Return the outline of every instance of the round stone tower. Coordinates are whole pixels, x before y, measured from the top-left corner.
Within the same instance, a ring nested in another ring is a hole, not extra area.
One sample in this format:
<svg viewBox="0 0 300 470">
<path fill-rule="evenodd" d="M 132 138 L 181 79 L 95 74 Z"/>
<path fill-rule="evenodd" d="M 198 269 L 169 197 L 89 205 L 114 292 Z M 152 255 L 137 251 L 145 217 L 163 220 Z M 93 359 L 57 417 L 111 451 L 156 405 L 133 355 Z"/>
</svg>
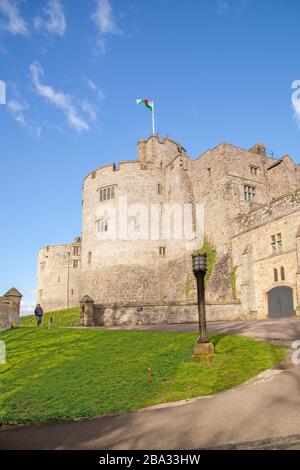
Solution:
<svg viewBox="0 0 300 470">
<path fill-rule="evenodd" d="M 81 238 L 77 237 L 72 244 L 59 244 L 45 247 L 40 249 L 38 257 L 38 276 L 37 303 L 40 303 L 45 311 L 52 311 L 58 309 L 66 308 L 79 305 L 80 295 L 80 265 L 81 243 Z"/>
<path fill-rule="evenodd" d="M 183 147 L 167 137 L 161 139 L 155 135 L 146 140 L 138 141 L 138 161 L 121 161 L 118 166 L 112 164 L 104 166 L 89 174 L 85 179 L 83 185 L 82 253 L 81 258 L 81 295 L 89 295 L 96 303 L 111 307 L 126 306 L 162 305 L 173 296 L 167 282 L 170 254 L 183 253 L 182 248 L 185 240 L 165 240 L 162 231 L 161 218 L 164 204 L 173 200 L 190 202 L 186 191 L 180 191 L 180 184 L 176 185 L 179 190 L 176 195 L 171 193 L 171 184 L 174 179 L 185 181 L 184 162 L 187 157 Z M 181 297 L 183 290 L 182 285 L 179 292 Z"/>
</svg>

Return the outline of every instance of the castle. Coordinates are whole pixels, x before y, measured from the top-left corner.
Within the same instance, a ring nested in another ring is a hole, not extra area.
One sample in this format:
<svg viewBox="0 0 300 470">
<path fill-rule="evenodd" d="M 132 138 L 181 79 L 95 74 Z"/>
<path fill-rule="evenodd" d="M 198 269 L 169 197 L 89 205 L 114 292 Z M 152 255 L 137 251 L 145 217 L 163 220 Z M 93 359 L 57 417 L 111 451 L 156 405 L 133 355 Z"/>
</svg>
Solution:
<svg viewBox="0 0 300 470">
<path fill-rule="evenodd" d="M 82 309 L 81 318 L 84 325 L 193 322 L 197 320 L 196 285 L 192 270 L 191 254 L 197 247 L 197 235 L 191 245 L 185 237 L 166 237 L 162 229 L 153 232 L 141 209 L 151 203 L 154 218 L 161 219 L 165 207 L 191 207 L 192 224 L 196 234 L 195 207 L 203 207 L 204 248 L 209 252 L 210 271 L 207 286 L 207 320 L 259 319 L 300 315 L 300 165 L 295 164 L 289 155 L 276 159 L 268 156 L 264 145 L 258 144 L 247 150 L 223 142 L 193 160 L 182 146 L 167 136 L 151 135 L 148 139 L 138 141 L 138 159 L 103 166 L 90 173 L 83 181 L 82 216 L 82 236 L 70 244 L 50 246 L 40 249 L 38 261 L 38 301 L 47 311 L 79 305 Z M 147 236 L 140 236 L 141 223 L 146 228 Z M 126 199 L 126 207 L 119 211 L 120 203 Z M 129 227 L 123 224 L 125 211 Z M 118 214 L 113 224 L 114 208 Z"/>
</svg>

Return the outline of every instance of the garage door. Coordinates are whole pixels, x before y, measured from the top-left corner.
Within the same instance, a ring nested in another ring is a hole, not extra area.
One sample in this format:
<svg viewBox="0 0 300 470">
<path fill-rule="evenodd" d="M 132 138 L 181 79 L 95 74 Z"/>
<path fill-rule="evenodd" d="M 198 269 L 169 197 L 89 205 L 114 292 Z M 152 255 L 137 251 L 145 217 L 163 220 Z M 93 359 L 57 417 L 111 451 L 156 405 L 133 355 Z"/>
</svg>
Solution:
<svg viewBox="0 0 300 470">
<path fill-rule="evenodd" d="M 269 317 L 271 318 L 286 317 L 294 315 L 293 296 L 293 291 L 290 287 L 284 286 L 279 286 L 269 291 L 268 296 L 268 309 Z"/>
</svg>

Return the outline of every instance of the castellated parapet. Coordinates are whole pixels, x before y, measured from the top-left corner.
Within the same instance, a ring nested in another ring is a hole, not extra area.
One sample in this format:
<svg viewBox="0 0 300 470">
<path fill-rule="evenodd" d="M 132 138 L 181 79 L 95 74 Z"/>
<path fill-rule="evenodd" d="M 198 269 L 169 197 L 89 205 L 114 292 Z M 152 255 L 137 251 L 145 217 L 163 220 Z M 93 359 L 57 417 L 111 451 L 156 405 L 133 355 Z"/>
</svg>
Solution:
<svg viewBox="0 0 300 470">
<path fill-rule="evenodd" d="M 288 155 L 276 160 L 269 157 L 263 144 L 257 144 L 249 150 L 223 143 L 192 160 L 182 145 L 167 137 L 161 138 L 154 134 L 147 139 L 138 141 L 138 159 L 105 165 L 88 174 L 83 183 L 82 220 L 82 239 L 70 245 L 58 245 L 41 249 L 39 256 L 39 300 L 47 311 L 79 304 L 79 300 L 85 296 L 93 301 L 95 316 L 81 321 L 93 324 L 121 324 L 178 322 L 193 321 L 197 320 L 196 287 L 191 267 L 191 253 L 199 244 L 204 234 L 216 251 L 217 256 L 207 288 L 207 307 L 209 320 L 263 317 L 268 315 L 267 308 L 262 312 L 260 293 L 249 303 L 249 296 L 241 287 L 240 279 L 235 278 L 237 272 L 241 272 L 236 265 L 241 247 L 236 241 L 240 223 L 256 211 L 268 209 L 273 201 L 300 188 L 300 170 Z M 188 207 L 192 237 L 184 231 L 179 237 L 174 235 L 176 217 L 172 211 L 177 207 L 182 207 L 182 221 Z M 293 262 L 289 260 L 289 271 L 294 268 L 294 274 L 289 274 L 295 295 L 295 312 L 298 305 L 296 276 L 297 264 L 291 269 Z M 166 207 L 171 208 L 170 237 L 166 236 L 164 222 Z M 266 251 L 270 250 L 270 234 L 266 234 L 263 241 Z M 199 213 L 204 214 L 203 225 L 199 224 Z"/>
</svg>

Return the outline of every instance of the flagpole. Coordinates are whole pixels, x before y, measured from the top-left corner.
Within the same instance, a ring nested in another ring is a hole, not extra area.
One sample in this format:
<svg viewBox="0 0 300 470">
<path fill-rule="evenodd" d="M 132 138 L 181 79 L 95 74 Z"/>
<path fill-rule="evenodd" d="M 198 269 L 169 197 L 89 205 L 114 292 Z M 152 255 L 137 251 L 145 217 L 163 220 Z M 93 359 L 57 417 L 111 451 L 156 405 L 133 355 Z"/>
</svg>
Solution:
<svg viewBox="0 0 300 470">
<path fill-rule="evenodd" d="M 155 122 L 154 107 L 154 100 L 153 102 L 152 117 L 152 121 L 153 135 L 155 134 Z"/>
</svg>

